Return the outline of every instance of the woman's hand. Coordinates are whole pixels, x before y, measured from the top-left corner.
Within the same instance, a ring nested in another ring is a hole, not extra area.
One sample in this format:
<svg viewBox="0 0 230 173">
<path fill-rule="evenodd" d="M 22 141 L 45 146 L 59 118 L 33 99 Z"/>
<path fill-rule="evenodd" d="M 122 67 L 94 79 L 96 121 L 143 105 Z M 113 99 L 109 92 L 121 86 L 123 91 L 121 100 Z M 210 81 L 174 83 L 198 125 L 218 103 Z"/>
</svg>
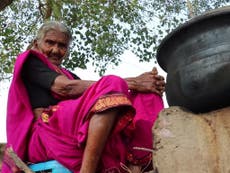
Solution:
<svg viewBox="0 0 230 173">
<path fill-rule="evenodd" d="M 151 72 L 146 72 L 136 77 L 132 78 L 127 78 L 126 80 L 128 83 L 129 89 L 131 89 L 140 92 L 154 92 L 162 96 L 162 95 L 165 90 L 165 84 L 164 77 L 160 75 L 158 75 L 158 72 L 155 66 Z"/>
</svg>

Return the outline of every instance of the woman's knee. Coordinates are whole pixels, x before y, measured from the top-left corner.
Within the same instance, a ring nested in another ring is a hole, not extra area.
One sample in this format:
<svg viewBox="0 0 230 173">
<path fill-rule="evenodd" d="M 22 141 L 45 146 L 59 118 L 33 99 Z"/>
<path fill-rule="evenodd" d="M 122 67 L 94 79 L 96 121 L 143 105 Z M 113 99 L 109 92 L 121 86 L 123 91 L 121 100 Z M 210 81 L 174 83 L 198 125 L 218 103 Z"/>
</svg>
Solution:
<svg viewBox="0 0 230 173">
<path fill-rule="evenodd" d="M 128 86 L 125 80 L 122 78 L 118 76 L 114 75 L 109 75 L 102 77 L 101 81 L 102 80 L 106 83 L 110 85 L 108 86 L 113 86 L 117 88 L 119 88 L 119 87 L 124 89 L 128 89 Z"/>
</svg>

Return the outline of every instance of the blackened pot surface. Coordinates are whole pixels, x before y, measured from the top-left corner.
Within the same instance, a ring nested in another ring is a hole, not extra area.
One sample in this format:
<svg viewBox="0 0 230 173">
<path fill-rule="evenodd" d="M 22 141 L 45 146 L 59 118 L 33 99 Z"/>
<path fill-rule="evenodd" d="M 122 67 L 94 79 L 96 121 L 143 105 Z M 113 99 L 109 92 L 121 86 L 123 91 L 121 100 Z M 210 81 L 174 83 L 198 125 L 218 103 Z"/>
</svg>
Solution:
<svg viewBox="0 0 230 173">
<path fill-rule="evenodd" d="M 169 106 L 182 106 L 194 112 L 205 112 L 228 106 L 230 105 L 230 92 L 229 94 L 230 84 L 229 76 L 230 74 L 230 7 L 226 7 L 211 11 L 200 16 L 196 17 L 177 28 L 171 33 L 165 37 L 158 49 L 157 56 L 157 60 L 160 66 L 167 72 L 166 87 L 166 96 Z"/>
</svg>

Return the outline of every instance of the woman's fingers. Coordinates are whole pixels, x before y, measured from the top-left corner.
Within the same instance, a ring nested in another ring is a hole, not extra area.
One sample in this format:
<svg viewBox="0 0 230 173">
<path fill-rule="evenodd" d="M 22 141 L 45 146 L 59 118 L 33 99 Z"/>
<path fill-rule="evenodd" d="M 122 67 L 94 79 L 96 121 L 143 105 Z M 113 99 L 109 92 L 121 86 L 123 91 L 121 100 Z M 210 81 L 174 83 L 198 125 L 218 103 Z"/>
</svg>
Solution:
<svg viewBox="0 0 230 173">
<path fill-rule="evenodd" d="M 155 92 L 162 96 L 165 90 L 165 84 L 166 84 L 163 76 L 159 75 L 156 75 L 155 78 L 155 86 L 154 86 L 156 91 Z"/>
</svg>

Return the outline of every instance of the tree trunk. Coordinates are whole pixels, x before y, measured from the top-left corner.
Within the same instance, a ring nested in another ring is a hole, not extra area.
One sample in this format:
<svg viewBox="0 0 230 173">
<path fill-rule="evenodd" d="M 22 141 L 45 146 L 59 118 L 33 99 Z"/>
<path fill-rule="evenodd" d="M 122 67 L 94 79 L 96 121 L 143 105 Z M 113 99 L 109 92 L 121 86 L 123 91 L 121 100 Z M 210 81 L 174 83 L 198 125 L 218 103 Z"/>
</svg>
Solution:
<svg viewBox="0 0 230 173">
<path fill-rule="evenodd" d="M 13 1 L 14 0 L 1 0 L 0 3 L 0 11 L 4 10 L 4 8 L 11 4 Z"/>
<path fill-rule="evenodd" d="M 229 148 L 230 144 L 230 107 L 207 113 L 201 114 L 194 114 L 179 107 L 171 107 L 163 110 L 160 114 L 153 128 L 154 143 L 153 162 L 154 167 L 158 169 L 158 173 L 225 173 L 230 172 L 230 152 Z"/>
</svg>

